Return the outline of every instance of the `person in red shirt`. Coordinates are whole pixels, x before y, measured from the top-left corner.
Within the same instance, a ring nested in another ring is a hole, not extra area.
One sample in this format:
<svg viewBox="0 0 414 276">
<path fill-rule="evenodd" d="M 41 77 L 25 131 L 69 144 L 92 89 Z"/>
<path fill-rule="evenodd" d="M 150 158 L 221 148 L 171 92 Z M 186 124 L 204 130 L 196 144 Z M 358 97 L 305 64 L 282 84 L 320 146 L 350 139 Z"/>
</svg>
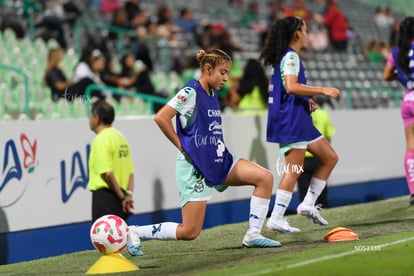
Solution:
<svg viewBox="0 0 414 276">
<path fill-rule="evenodd" d="M 340 9 L 336 0 L 332 0 L 327 2 L 326 10 L 324 15 L 323 24 L 328 30 L 330 42 L 333 49 L 339 51 L 346 51 L 348 44 L 348 33 L 349 23 L 344 13 Z"/>
</svg>

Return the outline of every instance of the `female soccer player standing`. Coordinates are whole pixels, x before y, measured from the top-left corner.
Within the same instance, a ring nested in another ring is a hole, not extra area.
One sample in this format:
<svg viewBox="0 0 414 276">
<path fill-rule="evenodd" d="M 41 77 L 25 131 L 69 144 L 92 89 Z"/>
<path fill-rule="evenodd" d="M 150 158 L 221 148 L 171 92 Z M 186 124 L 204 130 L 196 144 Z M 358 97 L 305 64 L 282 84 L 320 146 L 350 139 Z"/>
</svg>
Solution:
<svg viewBox="0 0 414 276">
<path fill-rule="evenodd" d="M 406 178 L 410 194 L 411 194 L 410 205 L 414 205 L 414 17 L 406 17 L 400 24 L 397 45 L 390 54 L 385 67 L 384 66 L 383 78 L 388 81 L 397 80 L 406 88 L 401 107 L 401 113 L 404 123 L 406 142 L 406 149 L 404 161 L 404 166 L 406 174 Z"/>
<path fill-rule="evenodd" d="M 155 121 L 165 135 L 179 151 L 176 162 L 176 180 L 181 198 L 182 218 L 182 223 L 167 222 L 151 225 L 129 227 L 130 236 L 128 250 L 131 255 L 141 255 L 140 238 L 149 239 L 174 240 L 194 240 L 202 230 L 206 210 L 207 200 L 211 198 L 213 186 L 218 189 L 229 186 L 252 185 L 254 189 L 250 204 L 249 226 L 243 240 L 242 244 L 247 247 L 277 247 L 281 246 L 280 242 L 263 237 L 261 232 L 268 210 L 273 184 L 273 176 L 271 172 L 250 161 L 234 157 L 225 146 L 222 130 L 221 115 L 217 91 L 221 89 L 227 80 L 231 65 L 231 58 L 224 52 L 217 49 L 207 51 L 201 50 L 196 54 L 202 72 L 199 80 L 191 80 L 179 91 L 175 97 L 156 114 Z M 176 117 L 176 132 L 171 120 Z"/>
<path fill-rule="evenodd" d="M 300 232 L 298 228 L 291 227 L 284 218 L 285 212 L 291 200 L 293 190 L 298 178 L 302 171 L 306 149 L 320 160 L 321 164 L 312 177 L 308 191 L 303 201 L 297 208 L 297 212 L 312 219 L 316 223 L 323 225 L 329 224 L 319 213 L 319 208 L 315 206 L 315 202 L 323 189 L 330 174 L 338 160 L 337 154 L 329 143 L 313 125 L 311 116 L 311 112 L 314 107 L 313 101 L 309 100 L 311 96 L 320 94 L 336 98 L 340 97 L 340 91 L 332 87 L 318 87 L 306 85 L 305 69 L 299 57 L 299 52 L 307 43 L 307 26 L 301 18 L 291 16 L 276 21 L 272 26 L 260 56 L 260 60 L 263 60 L 265 65 L 273 66 L 268 102 L 267 142 L 279 143 L 280 152 L 285 158 L 285 167 L 276 194 L 276 199 L 272 213 L 267 223 L 267 229 L 282 232 Z"/>
</svg>

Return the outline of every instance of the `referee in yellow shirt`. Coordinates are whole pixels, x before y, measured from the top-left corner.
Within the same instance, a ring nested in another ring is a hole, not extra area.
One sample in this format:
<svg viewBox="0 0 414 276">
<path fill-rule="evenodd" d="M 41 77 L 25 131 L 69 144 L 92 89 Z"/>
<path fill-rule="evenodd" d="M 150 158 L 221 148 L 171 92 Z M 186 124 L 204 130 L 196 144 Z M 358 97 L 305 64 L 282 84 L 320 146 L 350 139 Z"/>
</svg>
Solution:
<svg viewBox="0 0 414 276">
<path fill-rule="evenodd" d="M 331 142 L 331 138 L 334 134 L 336 130 L 333 125 L 327 112 L 322 108 L 323 102 L 318 99 L 314 99 L 316 104 L 321 106 L 311 113 L 313 124 L 328 141 Z M 310 181 L 315 170 L 319 167 L 320 163 L 319 159 L 314 156 L 309 152 L 307 151 L 305 155 L 304 166 L 304 171 L 301 175 L 297 180 L 299 193 L 302 202 L 309 187 Z M 321 204 L 323 208 L 328 208 L 327 185 L 325 187 L 315 203 L 317 204 Z"/>
<path fill-rule="evenodd" d="M 104 100 L 98 100 L 92 104 L 89 119 L 89 123 L 91 130 L 95 132 L 96 136 L 92 144 L 89 159 L 89 178 L 88 187 L 92 192 L 92 222 L 104 215 L 112 214 L 121 217 L 127 222 L 127 219 L 133 211 L 133 201 L 132 197 L 134 186 L 134 172 L 132 163 L 130 147 L 124 135 L 118 130 L 112 126 L 115 116 L 114 107 Z"/>
</svg>

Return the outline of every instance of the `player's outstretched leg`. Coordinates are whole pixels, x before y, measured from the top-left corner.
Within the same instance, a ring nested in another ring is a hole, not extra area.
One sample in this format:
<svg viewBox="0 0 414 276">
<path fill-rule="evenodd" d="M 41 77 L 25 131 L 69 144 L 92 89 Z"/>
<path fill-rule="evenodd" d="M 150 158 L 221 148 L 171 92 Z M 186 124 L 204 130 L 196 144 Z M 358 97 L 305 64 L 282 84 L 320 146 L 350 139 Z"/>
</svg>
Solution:
<svg viewBox="0 0 414 276">
<path fill-rule="evenodd" d="M 144 254 L 141 248 L 141 242 L 138 231 L 137 230 L 137 226 L 129 226 L 128 237 L 127 249 L 128 253 L 132 256 L 140 256 L 144 255 Z"/>
<path fill-rule="evenodd" d="M 243 240 L 243 245 L 244 247 L 253 248 L 258 247 L 262 248 L 271 247 L 280 247 L 281 245 L 281 243 L 275 240 L 274 240 L 264 237 L 263 236 L 259 234 L 255 236 L 252 236 L 248 234 L 246 234 Z"/>
</svg>

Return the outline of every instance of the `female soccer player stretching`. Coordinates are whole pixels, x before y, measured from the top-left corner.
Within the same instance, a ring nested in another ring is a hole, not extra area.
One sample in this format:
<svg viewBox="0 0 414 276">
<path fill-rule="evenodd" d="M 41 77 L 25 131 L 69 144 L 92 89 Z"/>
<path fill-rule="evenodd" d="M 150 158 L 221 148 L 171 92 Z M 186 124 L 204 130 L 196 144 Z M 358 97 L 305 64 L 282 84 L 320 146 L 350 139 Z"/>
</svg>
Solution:
<svg viewBox="0 0 414 276">
<path fill-rule="evenodd" d="M 406 148 L 404 164 L 409 191 L 411 195 L 410 200 L 410 205 L 414 205 L 414 17 L 406 17 L 400 24 L 397 47 L 396 46 L 390 54 L 383 72 L 383 79 L 389 81 L 398 80 L 406 89 L 401 106 L 401 114 L 404 122 L 406 142 Z"/>
<path fill-rule="evenodd" d="M 141 255 L 140 239 L 183 240 L 193 240 L 201 233 L 206 211 L 207 200 L 211 198 L 213 186 L 219 190 L 229 186 L 252 185 L 254 189 L 250 204 L 249 226 L 242 242 L 245 247 L 277 247 L 281 246 L 280 242 L 263 237 L 261 232 L 268 210 L 273 184 L 273 176 L 271 172 L 250 161 L 234 157 L 228 150 L 224 142 L 223 136 L 221 115 L 217 91 L 221 89 L 227 80 L 231 65 L 231 59 L 223 50 L 214 49 L 209 51 L 199 50 L 196 56 L 202 71 L 200 80 L 191 80 L 179 91 L 175 97 L 156 114 L 155 121 L 165 135 L 179 151 L 176 162 L 176 180 L 181 198 L 182 218 L 182 223 L 166 222 L 153 225 L 139 226 L 129 226 L 130 237 L 127 251 L 132 255 Z M 172 120 L 176 116 L 176 132 L 174 129 Z"/>
<path fill-rule="evenodd" d="M 327 221 L 319 215 L 319 208 L 315 206 L 316 200 L 326 185 L 326 181 L 338 160 L 337 154 L 329 143 L 313 125 L 311 115 L 314 104 L 310 97 L 321 94 L 335 98 L 340 97 L 340 91 L 332 87 L 318 87 L 306 85 L 305 69 L 299 57 L 299 52 L 307 43 L 307 27 L 304 21 L 297 17 L 286 17 L 275 22 L 272 26 L 259 59 L 263 60 L 265 65 L 273 66 L 268 102 L 267 142 L 279 143 L 280 153 L 285 155 L 285 168 L 277 190 L 273 211 L 267 223 L 267 228 L 274 231 L 285 232 L 300 232 L 298 228 L 291 227 L 284 217 L 285 212 L 291 200 L 293 189 L 301 172 L 299 168 L 303 168 L 306 149 L 320 160 L 321 164 L 312 177 L 308 191 L 303 201 L 297 208 L 297 212 L 312 219 L 316 224 L 327 225 Z"/>
</svg>

